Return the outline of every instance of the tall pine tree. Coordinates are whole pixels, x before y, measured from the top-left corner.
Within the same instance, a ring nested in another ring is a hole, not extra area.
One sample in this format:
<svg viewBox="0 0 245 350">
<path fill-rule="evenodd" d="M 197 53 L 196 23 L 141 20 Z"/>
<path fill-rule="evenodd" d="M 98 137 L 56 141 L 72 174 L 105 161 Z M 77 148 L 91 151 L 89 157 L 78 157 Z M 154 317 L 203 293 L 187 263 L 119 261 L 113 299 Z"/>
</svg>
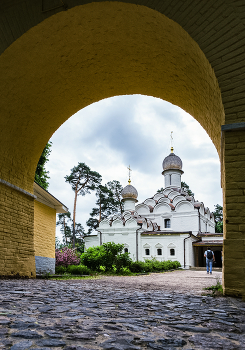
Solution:
<svg viewBox="0 0 245 350">
<path fill-rule="evenodd" d="M 73 219 L 73 248 L 75 248 L 75 238 L 76 226 L 75 228 L 76 222 L 76 213 L 77 199 L 78 195 L 82 195 L 83 196 L 90 193 L 97 188 L 100 184 L 101 180 L 101 176 L 100 174 L 96 172 L 91 170 L 85 163 L 78 163 L 78 165 L 73 167 L 71 170 L 71 174 L 69 176 L 65 176 L 65 178 L 66 182 L 70 183 L 71 187 L 75 194 L 74 200 Z"/>
<path fill-rule="evenodd" d="M 97 199 L 96 202 L 96 207 L 92 209 L 89 220 L 86 223 L 89 228 L 88 233 L 91 234 L 92 230 L 97 228 L 100 222 L 107 217 L 112 214 L 119 213 L 123 213 L 123 204 L 121 201 L 120 194 L 123 188 L 119 181 L 114 180 L 109 182 L 105 185 L 100 185 L 97 187 L 96 194 Z"/>
</svg>

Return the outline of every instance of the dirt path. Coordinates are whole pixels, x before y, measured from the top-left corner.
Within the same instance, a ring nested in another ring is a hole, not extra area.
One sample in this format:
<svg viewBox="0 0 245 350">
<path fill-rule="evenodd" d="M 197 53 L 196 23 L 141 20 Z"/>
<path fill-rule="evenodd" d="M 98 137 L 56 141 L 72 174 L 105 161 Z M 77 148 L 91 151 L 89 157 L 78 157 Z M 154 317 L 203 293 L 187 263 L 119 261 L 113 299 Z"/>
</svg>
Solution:
<svg viewBox="0 0 245 350">
<path fill-rule="evenodd" d="M 212 275 L 208 275 L 205 271 L 183 270 L 174 271 L 163 273 L 152 273 L 148 275 L 130 276 L 105 276 L 100 279 L 83 281 L 83 284 L 94 285 L 100 285 L 105 288 L 112 287 L 119 289 L 127 289 L 142 290 L 146 291 L 151 290 L 163 290 L 167 292 L 184 293 L 191 294 L 200 295 L 204 292 L 202 288 L 207 287 L 218 284 L 217 283 L 218 280 L 221 284 L 222 278 L 222 272 L 218 272 L 214 271 Z"/>
</svg>

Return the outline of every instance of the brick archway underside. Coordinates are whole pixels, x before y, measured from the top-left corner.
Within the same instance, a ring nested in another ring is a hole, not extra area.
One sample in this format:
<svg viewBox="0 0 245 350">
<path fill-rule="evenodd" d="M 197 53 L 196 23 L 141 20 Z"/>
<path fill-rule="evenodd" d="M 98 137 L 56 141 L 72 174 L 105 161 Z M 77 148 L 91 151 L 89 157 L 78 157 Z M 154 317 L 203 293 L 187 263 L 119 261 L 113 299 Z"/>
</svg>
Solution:
<svg viewBox="0 0 245 350">
<path fill-rule="evenodd" d="M 224 113 L 219 86 L 212 68 L 205 56 L 196 43 L 180 26 L 165 16 L 146 7 L 113 2 L 99 2 L 73 8 L 50 17 L 24 34 L 9 47 L 0 57 L 0 69 L 5 73 L 0 82 L 1 99 L 0 104 L 2 126 L 0 141 L 4 154 L 1 158 L 1 177 L 31 192 L 35 168 L 42 149 L 51 136 L 63 122 L 80 109 L 92 103 L 111 96 L 137 93 L 161 98 L 179 106 L 196 118 L 209 134 L 219 153 L 220 149 L 220 126 L 224 121 Z"/>
</svg>

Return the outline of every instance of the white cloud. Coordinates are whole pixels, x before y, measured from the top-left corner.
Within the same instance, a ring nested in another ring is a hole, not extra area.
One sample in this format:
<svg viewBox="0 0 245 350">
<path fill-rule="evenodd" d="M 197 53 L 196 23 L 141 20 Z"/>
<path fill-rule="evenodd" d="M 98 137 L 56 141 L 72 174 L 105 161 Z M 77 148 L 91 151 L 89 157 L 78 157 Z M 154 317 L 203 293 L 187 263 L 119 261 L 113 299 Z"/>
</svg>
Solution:
<svg viewBox="0 0 245 350">
<path fill-rule="evenodd" d="M 53 142 L 51 156 L 46 168 L 50 171 L 50 184 L 49 191 L 62 202 L 72 211 L 74 195 L 69 184 L 65 183 L 64 176 L 70 174 L 70 169 L 79 162 L 83 162 L 102 175 L 103 183 L 113 180 L 119 180 L 124 187 L 127 183 L 128 175 L 127 167 L 130 163 L 132 170 L 132 184 L 137 188 L 139 195 L 139 202 L 154 195 L 158 188 L 164 187 L 164 180 L 162 174 L 162 161 L 170 152 L 170 134 L 173 130 L 174 140 L 174 152 L 182 159 L 184 174 L 182 178 L 190 187 L 195 194 L 196 199 L 201 201 L 212 210 L 217 203 L 222 204 L 222 197 L 220 185 L 220 166 L 217 152 L 208 135 L 196 120 L 178 107 L 156 98 L 138 95 L 118 96 L 95 103 L 85 108 L 74 115 L 56 131 L 51 140 Z M 78 198 L 77 213 L 77 221 L 84 225 L 95 202 L 95 195 L 88 195 Z"/>
</svg>

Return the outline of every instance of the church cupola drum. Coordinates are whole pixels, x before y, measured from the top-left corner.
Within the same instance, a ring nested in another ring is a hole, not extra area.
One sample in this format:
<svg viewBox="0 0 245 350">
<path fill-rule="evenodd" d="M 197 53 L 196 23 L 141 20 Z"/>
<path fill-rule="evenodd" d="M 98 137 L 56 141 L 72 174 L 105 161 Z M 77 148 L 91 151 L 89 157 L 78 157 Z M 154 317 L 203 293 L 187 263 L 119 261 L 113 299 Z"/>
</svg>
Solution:
<svg viewBox="0 0 245 350">
<path fill-rule="evenodd" d="M 184 172 L 182 170 L 182 160 L 178 156 L 173 153 L 173 147 L 171 147 L 171 153 L 164 159 L 162 164 L 163 170 L 162 175 L 164 175 L 165 181 L 165 187 L 181 188 L 181 176 Z"/>
<path fill-rule="evenodd" d="M 131 185 L 130 172 L 131 170 L 129 165 L 129 176 L 128 185 L 125 187 L 123 189 L 121 193 L 122 199 L 123 197 L 122 201 L 124 202 L 124 210 L 133 211 L 135 211 L 135 203 L 138 202 L 137 197 L 138 197 L 138 193 L 134 186 Z"/>
</svg>

